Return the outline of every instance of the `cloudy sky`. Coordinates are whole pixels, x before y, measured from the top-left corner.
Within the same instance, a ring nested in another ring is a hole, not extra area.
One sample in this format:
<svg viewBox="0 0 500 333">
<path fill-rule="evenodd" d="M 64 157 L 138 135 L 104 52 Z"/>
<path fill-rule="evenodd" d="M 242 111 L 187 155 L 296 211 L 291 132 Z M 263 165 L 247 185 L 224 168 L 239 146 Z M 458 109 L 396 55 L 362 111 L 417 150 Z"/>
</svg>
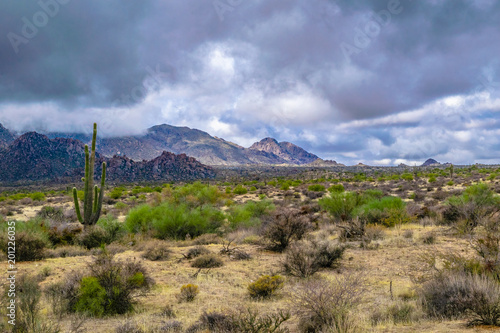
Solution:
<svg viewBox="0 0 500 333">
<path fill-rule="evenodd" d="M 96 120 L 103 135 L 136 134 L 153 125 L 164 123 L 200 129 L 245 147 L 267 136 L 295 143 L 324 158 L 350 164 L 361 162 L 374 165 L 415 164 L 432 157 L 442 162 L 463 163 L 500 163 L 500 1 L 491 0 L 157 0 L 1 0 L 0 8 L 0 123 L 15 131 L 84 131 Z"/>
</svg>

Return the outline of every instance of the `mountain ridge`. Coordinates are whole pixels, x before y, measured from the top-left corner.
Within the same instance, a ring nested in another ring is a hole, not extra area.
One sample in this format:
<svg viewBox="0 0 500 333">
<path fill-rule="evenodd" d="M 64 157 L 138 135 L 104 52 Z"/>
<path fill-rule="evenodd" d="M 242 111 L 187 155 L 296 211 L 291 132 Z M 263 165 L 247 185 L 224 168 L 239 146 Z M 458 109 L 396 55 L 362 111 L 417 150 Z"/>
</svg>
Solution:
<svg viewBox="0 0 500 333">
<path fill-rule="evenodd" d="M 195 158 L 200 162 L 207 165 L 222 165 L 231 166 L 260 164 L 273 165 L 291 164 L 296 165 L 302 165 L 315 161 L 318 157 L 289 142 L 276 143 L 279 149 L 274 151 L 269 149 L 257 148 L 259 142 L 255 143 L 250 148 L 246 148 L 232 142 L 213 136 L 203 131 L 186 127 L 179 127 L 166 124 L 149 127 L 144 134 L 128 136 L 104 138 L 98 137 L 98 149 L 105 156 L 126 156 L 136 161 L 153 159 L 164 151 L 169 151 L 176 154 L 184 153 Z M 62 137 L 77 138 L 87 143 L 91 140 L 90 135 L 69 133 L 46 133 L 51 138 Z"/>
<path fill-rule="evenodd" d="M 0 151 L 0 182 L 37 181 L 73 181 L 79 179 L 83 176 L 85 164 L 84 159 L 84 145 L 81 141 L 69 138 L 57 138 L 51 139 L 44 135 L 34 132 L 28 132 L 18 138 L 5 148 Z M 106 157 L 96 151 L 96 178 L 100 177 L 102 162 L 107 162 L 108 166 L 107 178 L 111 181 L 127 182 L 132 181 L 165 180 L 169 181 L 176 180 L 195 180 L 215 177 L 215 171 L 211 168 L 202 164 L 195 159 L 184 154 L 178 155 L 165 151 L 149 161 L 135 161 L 123 156 Z"/>
</svg>

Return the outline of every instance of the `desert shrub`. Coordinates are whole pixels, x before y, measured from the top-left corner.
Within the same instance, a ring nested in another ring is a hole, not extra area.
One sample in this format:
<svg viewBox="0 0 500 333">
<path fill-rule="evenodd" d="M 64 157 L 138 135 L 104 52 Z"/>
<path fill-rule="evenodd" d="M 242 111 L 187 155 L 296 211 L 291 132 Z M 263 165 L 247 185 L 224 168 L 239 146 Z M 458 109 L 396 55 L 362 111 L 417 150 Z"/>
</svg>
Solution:
<svg viewBox="0 0 500 333">
<path fill-rule="evenodd" d="M 469 324 L 473 325 L 479 324 L 500 326 L 500 285 L 495 281 L 485 275 L 458 274 L 442 274 L 424 284 L 420 293 L 424 307 L 428 314 L 432 316 L 452 319 L 464 317 L 469 317 Z"/>
<path fill-rule="evenodd" d="M 190 302 L 194 301 L 194 300 L 199 293 L 199 288 L 197 285 L 191 284 L 186 284 L 188 285 L 183 285 L 180 290 L 180 293 L 178 297 L 180 302 L 181 301 Z"/>
<path fill-rule="evenodd" d="M 325 190 L 325 186 L 318 184 L 314 184 L 309 186 L 308 185 L 308 189 L 309 191 L 318 192 L 324 192 Z"/>
<path fill-rule="evenodd" d="M 56 221 L 63 221 L 64 219 L 64 213 L 62 208 L 60 207 L 47 206 L 43 206 L 37 214 L 37 217 L 39 217 L 43 219 L 48 219 Z"/>
<path fill-rule="evenodd" d="M 290 312 L 281 310 L 276 313 L 261 315 L 256 311 L 249 309 L 246 311 L 232 316 L 231 321 L 231 325 L 233 330 L 229 332 L 254 333 L 266 333 L 270 332 L 277 333 L 288 333 L 289 331 L 287 328 L 281 327 L 283 323 L 291 318 Z"/>
<path fill-rule="evenodd" d="M 306 278 L 314 274 L 322 268 L 333 268 L 337 266 L 339 261 L 342 257 L 345 250 L 345 247 L 335 245 L 328 241 L 319 242 L 317 241 L 304 241 L 292 244 L 286 252 L 282 263 L 283 269 L 287 274 L 298 277 Z"/>
<path fill-rule="evenodd" d="M 309 280 L 298 287 L 293 297 L 294 310 L 299 317 L 299 332 L 327 332 L 330 330 L 334 332 L 356 332 L 357 330 L 350 313 L 360 304 L 364 291 L 362 275 L 347 275 L 345 276 L 338 276 L 331 282 L 323 280 Z"/>
<path fill-rule="evenodd" d="M 131 210 L 125 221 L 125 228 L 130 232 L 136 233 L 139 232 L 145 232 L 152 230 L 154 236 L 160 239 L 165 239 L 169 238 L 178 239 L 184 239 L 188 233 L 191 237 L 195 237 L 205 233 L 212 233 L 222 226 L 224 219 L 224 214 L 209 204 L 194 208 L 189 208 L 188 204 L 181 204 L 177 205 L 167 202 L 158 206 L 152 207 L 148 205 L 143 205 Z"/>
<path fill-rule="evenodd" d="M 247 193 L 248 192 L 247 189 L 240 184 L 238 185 L 233 189 L 233 193 L 238 195 L 242 195 Z"/>
<path fill-rule="evenodd" d="M 254 282 L 250 284 L 247 289 L 250 297 L 255 298 L 267 298 L 272 296 L 279 290 L 283 288 L 284 282 L 284 278 L 278 275 L 271 276 L 267 275 L 262 276 Z"/>
<path fill-rule="evenodd" d="M 128 321 L 123 324 L 119 325 L 115 330 L 115 333 L 144 333 L 144 331 L 135 323 L 131 321 Z"/>
<path fill-rule="evenodd" d="M 484 182 L 479 184 L 470 186 L 465 190 L 461 196 L 454 196 L 447 199 L 446 203 L 446 207 L 443 213 L 444 220 L 449 223 L 454 223 L 464 219 L 467 225 L 467 230 L 471 230 L 476 227 L 481 219 L 492 215 L 498 212 L 500 208 L 500 196 L 496 195 Z"/>
<path fill-rule="evenodd" d="M 401 198 L 397 197 L 388 196 L 380 199 L 372 200 L 356 209 L 354 214 L 365 220 L 369 224 L 381 224 L 390 227 L 400 224 L 410 222 L 410 218 L 405 209 L 405 202 Z"/>
<path fill-rule="evenodd" d="M 318 201 L 321 208 L 326 211 L 332 216 L 343 221 L 350 219 L 355 208 L 363 202 L 361 197 L 358 193 L 352 192 L 348 192 L 338 193 L 334 192 L 328 197 L 324 197 Z"/>
<path fill-rule="evenodd" d="M 27 275 L 22 275 L 16 278 L 16 303 L 15 324 L 12 328 L 11 332 L 30 333 L 47 333 L 58 332 L 59 328 L 55 325 L 45 321 L 40 312 L 41 308 L 40 303 L 42 293 L 36 277 Z M 4 291 L 5 300 L 8 300 L 7 294 L 9 289 L 9 284 L 7 284 Z"/>
<path fill-rule="evenodd" d="M 283 323 L 290 319 L 290 313 L 285 311 L 280 310 L 276 313 L 261 315 L 256 311 L 249 309 L 245 311 L 240 311 L 236 313 L 229 314 L 225 314 L 214 312 L 202 314 L 196 323 L 186 330 L 186 333 L 192 333 L 206 330 L 219 333 L 228 332 L 255 333 L 288 333 L 289 331 L 286 327 L 281 327 Z"/>
<path fill-rule="evenodd" d="M 47 239 L 47 235 L 42 233 L 24 230 L 22 231 L 17 231 L 15 235 L 15 257 L 16 261 L 31 261 L 44 259 L 46 255 L 46 249 L 50 244 Z M 0 237 L 0 246 L 3 252 L 7 253 L 9 245 L 8 244 L 9 240 L 8 235 L 6 230 Z M 5 225 L 8 223 L 4 223 Z"/>
<path fill-rule="evenodd" d="M 234 205 L 228 210 L 227 217 L 229 222 L 232 229 L 236 229 L 240 227 L 250 227 L 259 226 L 261 221 L 260 218 L 265 215 L 268 215 L 273 209 L 274 211 L 274 206 L 271 201 L 267 200 L 262 200 L 260 201 L 249 201 L 242 205 Z"/>
<path fill-rule="evenodd" d="M 144 258 L 153 261 L 165 260 L 169 258 L 171 252 L 167 244 L 163 242 L 159 241 L 155 242 L 153 242 L 147 245 L 145 250 L 142 256 Z"/>
<path fill-rule="evenodd" d="M 96 316 L 123 314 L 132 311 L 137 297 L 149 290 L 153 283 L 143 266 L 139 263 L 133 262 L 123 262 L 115 260 L 112 255 L 103 252 L 96 257 L 94 261 L 88 265 L 89 275 L 70 277 L 65 284 L 60 286 L 62 297 L 66 302 L 68 311 L 88 314 Z"/>
<path fill-rule="evenodd" d="M 381 240 L 385 238 L 385 227 L 384 227 L 380 225 L 366 225 L 364 235 L 367 240 L 373 241 L 377 240 Z"/>
<path fill-rule="evenodd" d="M 220 267 L 224 265 L 224 262 L 217 256 L 213 254 L 208 254 L 197 257 L 191 264 L 191 267 L 200 268 L 213 268 Z"/>
<path fill-rule="evenodd" d="M 221 244 L 222 239 L 219 235 L 212 233 L 206 233 L 208 234 L 203 234 L 197 237 L 193 240 L 193 244 L 198 245 Z"/>
<path fill-rule="evenodd" d="M 196 258 L 202 255 L 206 255 L 212 253 L 206 247 L 202 246 L 195 246 L 197 247 L 190 248 L 185 256 L 186 259 L 191 259 Z"/>
<path fill-rule="evenodd" d="M 332 193 L 340 193 L 345 191 L 345 189 L 343 185 L 341 184 L 334 184 L 328 188 L 328 191 Z"/>
<path fill-rule="evenodd" d="M 183 326 L 182 322 L 181 322 L 177 320 L 169 320 L 164 322 L 163 322 L 159 329 L 157 330 L 160 332 L 182 332 L 182 326 Z"/>
<path fill-rule="evenodd" d="M 350 240 L 361 240 L 361 239 L 370 241 L 370 238 L 365 237 L 366 227 L 366 222 L 363 220 L 356 217 L 348 221 L 338 225 L 339 231 L 339 240 L 343 242 Z"/>
<path fill-rule="evenodd" d="M 62 246 L 57 247 L 54 249 L 49 249 L 45 250 L 45 253 L 46 257 L 51 258 L 62 258 L 80 256 L 85 256 L 90 254 L 89 250 L 81 246 L 69 245 L 64 245 Z"/>
<path fill-rule="evenodd" d="M 108 238 L 106 233 L 104 229 L 99 226 L 95 225 L 93 226 L 87 226 L 82 233 L 78 235 L 78 243 L 88 249 L 99 247 L 104 244 L 107 244 Z"/>
<path fill-rule="evenodd" d="M 104 230 L 106 239 L 104 243 L 109 244 L 120 239 L 125 233 L 125 230 L 122 223 L 116 219 L 112 215 L 108 215 L 100 218 L 96 225 L 100 227 Z"/>
<path fill-rule="evenodd" d="M 388 307 L 387 312 L 388 317 L 395 325 L 400 324 L 409 324 L 414 322 L 418 319 L 418 315 L 416 307 L 412 304 L 407 302 L 396 302 L 396 303 Z"/>
<path fill-rule="evenodd" d="M 275 251 L 282 252 L 287 248 L 291 241 L 295 240 L 299 240 L 310 230 L 312 226 L 308 218 L 302 214 L 300 210 L 292 208 L 285 208 L 281 207 L 274 212 L 266 221 L 262 234 L 270 243 L 269 248 Z"/>
<path fill-rule="evenodd" d="M 405 230 L 403 233 L 403 237 L 409 239 L 413 238 L 414 233 L 413 230 L 409 229 Z"/>
<path fill-rule="evenodd" d="M 115 200 L 121 198 L 125 189 L 122 187 L 115 187 L 109 194 L 110 197 Z"/>
<path fill-rule="evenodd" d="M 436 241 L 436 237 L 435 233 L 431 233 L 433 232 L 429 233 L 428 233 L 423 236 L 422 241 L 425 244 L 430 245 L 435 243 Z"/>
</svg>

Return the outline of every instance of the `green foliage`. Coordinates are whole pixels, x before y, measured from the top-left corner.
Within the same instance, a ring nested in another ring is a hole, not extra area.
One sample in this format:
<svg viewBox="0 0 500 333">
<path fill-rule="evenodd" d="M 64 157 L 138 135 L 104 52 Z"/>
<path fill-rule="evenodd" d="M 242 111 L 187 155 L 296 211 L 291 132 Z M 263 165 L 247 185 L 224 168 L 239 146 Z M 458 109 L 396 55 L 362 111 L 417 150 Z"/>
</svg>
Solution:
<svg viewBox="0 0 500 333">
<path fill-rule="evenodd" d="M 391 227 L 397 224 L 405 223 L 409 222 L 409 217 L 407 216 L 405 208 L 406 204 L 401 198 L 397 197 L 388 196 L 380 199 L 374 199 L 359 207 L 355 210 L 354 215 L 361 217 L 368 223 L 378 224 L 382 224 L 388 227 Z"/>
<path fill-rule="evenodd" d="M 154 236 L 160 239 L 165 239 L 169 238 L 176 239 L 184 239 L 188 233 L 191 237 L 195 237 L 205 233 L 214 233 L 224 223 L 224 214 L 209 204 L 199 207 L 190 209 L 186 204 L 176 205 L 166 202 L 158 206 L 152 207 L 148 205 L 143 205 L 131 210 L 125 221 L 125 228 L 132 233 L 152 231 Z"/>
<path fill-rule="evenodd" d="M 401 179 L 408 181 L 413 181 L 414 179 L 413 175 L 410 173 L 404 173 L 401 175 Z"/>
<path fill-rule="evenodd" d="M 313 184 L 315 185 L 310 185 L 308 188 L 309 191 L 320 192 L 324 192 L 325 190 L 325 186 L 318 184 Z"/>
<path fill-rule="evenodd" d="M 251 192 L 253 192 L 257 190 L 258 189 L 254 186 L 253 186 L 248 190 Z"/>
<path fill-rule="evenodd" d="M 82 313 L 87 313 L 90 315 L 97 317 L 101 317 L 105 312 L 105 307 L 107 294 L 105 289 L 100 285 L 99 280 L 95 277 L 84 277 L 80 283 L 80 287 L 77 301 L 74 307 L 74 311 Z"/>
<path fill-rule="evenodd" d="M 443 213 L 443 218 L 448 222 L 456 222 L 460 220 L 465 221 L 468 230 L 473 229 L 479 223 L 480 219 L 498 212 L 500 205 L 500 196 L 494 193 L 485 183 L 480 183 L 467 188 L 461 196 L 455 196 L 448 198 L 445 204 L 446 208 Z"/>
<path fill-rule="evenodd" d="M 278 290 L 282 289 L 284 284 L 285 279 L 278 275 L 271 276 L 267 275 L 262 276 L 254 282 L 249 284 L 248 289 L 247 287 L 250 297 L 255 298 L 266 298 L 270 297 L 275 294 Z"/>
<path fill-rule="evenodd" d="M 125 189 L 122 187 L 115 187 L 109 194 L 109 196 L 113 199 L 118 199 L 122 197 Z"/>
<path fill-rule="evenodd" d="M 260 218 L 264 215 L 268 215 L 275 208 L 271 201 L 267 200 L 263 200 L 259 201 L 249 201 L 242 205 L 232 205 L 228 211 L 227 217 L 231 228 L 236 229 L 240 227 L 252 227 L 260 225 L 261 222 Z"/>
<path fill-rule="evenodd" d="M 35 192 L 30 194 L 29 195 L 29 196 L 32 200 L 37 201 L 44 201 L 46 198 L 45 194 L 41 192 Z"/>
<path fill-rule="evenodd" d="M 345 189 L 343 185 L 341 184 L 334 184 L 328 188 L 328 191 L 332 193 L 341 193 L 345 191 Z"/>
<path fill-rule="evenodd" d="M 99 317 L 107 315 L 124 314 L 132 310 L 137 296 L 149 290 L 153 283 L 142 265 L 134 262 L 125 262 L 117 261 L 105 251 L 97 256 L 95 261 L 87 266 L 91 274 L 81 277 L 78 284 L 78 288 L 76 293 L 66 292 L 64 297 L 68 299 L 69 311 L 88 314 Z"/>
<path fill-rule="evenodd" d="M 248 192 L 247 189 L 240 184 L 236 186 L 233 191 L 234 194 L 241 195 L 246 194 Z"/>
<path fill-rule="evenodd" d="M 350 219 L 355 208 L 360 205 L 363 201 L 362 197 L 358 193 L 352 192 L 344 192 L 342 193 L 331 193 L 330 197 L 324 197 L 320 199 L 318 203 L 322 209 L 327 211 L 333 217 L 344 221 Z"/>
</svg>

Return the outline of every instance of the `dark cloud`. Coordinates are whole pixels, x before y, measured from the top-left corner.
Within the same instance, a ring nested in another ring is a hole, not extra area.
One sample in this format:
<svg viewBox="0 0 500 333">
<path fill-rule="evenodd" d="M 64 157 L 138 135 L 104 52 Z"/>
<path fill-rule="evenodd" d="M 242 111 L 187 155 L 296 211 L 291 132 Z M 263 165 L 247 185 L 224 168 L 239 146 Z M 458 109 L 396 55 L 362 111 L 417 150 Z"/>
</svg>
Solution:
<svg viewBox="0 0 500 333">
<path fill-rule="evenodd" d="M 489 122 L 463 129 L 463 122 L 479 124 L 485 118 L 496 118 L 500 76 L 500 35 L 497 28 L 500 17 L 500 2 L 492 0 L 446 0 L 442 1 L 378 0 L 310 0 L 202 1 L 40 0 L 4 0 L 0 6 L 0 122 L 11 124 L 18 130 L 37 127 L 53 130 L 75 130 L 75 120 L 84 126 L 92 121 L 84 117 L 90 115 L 105 123 L 110 134 L 141 131 L 144 127 L 164 122 L 200 128 L 246 146 L 264 134 L 296 142 L 320 155 L 343 158 L 347 161 L 394 159 L 420 159 L 427 153 L 447 158 L 454 148 L 466 151 L 463 158 L 475 157 L 473 144 L 494 148 L 497 143 L 490 138 L 483 142 L 473 140 L 452 146 L 453 134 L 462 139 L 499 128 Z M 57 10 L 30 37 L 23 37 L 22 27 L 44 17 L 41 4 L 59 3 Z M 486 91 L 490 97 L 466 99 L 459 105 L 443 106 L 442 101 L 451 96 L 472 96 Z M 420 128 L 427 128 L 440 143 L 419 142 Z M 11 32 L 26 40 L 13 48 Z M 406 113 L 419 109 L 426 117 L 406 117 Z M 407 148 L 401 134 L 420 146 Z M 477 157 L 486 160 L 491 158 L 477 150 Z M 446 132 L 438 135 L 441 124 L 446 124 Z M 52 115 L 52 124 L 41 112 Z M 442 116 L 441 107 L 447 110 L 446 116 Z M 373 122 L 361 125 L 355 121 Z M 479 112 L 467 112 L 475 107 Z"/>
</svg>

